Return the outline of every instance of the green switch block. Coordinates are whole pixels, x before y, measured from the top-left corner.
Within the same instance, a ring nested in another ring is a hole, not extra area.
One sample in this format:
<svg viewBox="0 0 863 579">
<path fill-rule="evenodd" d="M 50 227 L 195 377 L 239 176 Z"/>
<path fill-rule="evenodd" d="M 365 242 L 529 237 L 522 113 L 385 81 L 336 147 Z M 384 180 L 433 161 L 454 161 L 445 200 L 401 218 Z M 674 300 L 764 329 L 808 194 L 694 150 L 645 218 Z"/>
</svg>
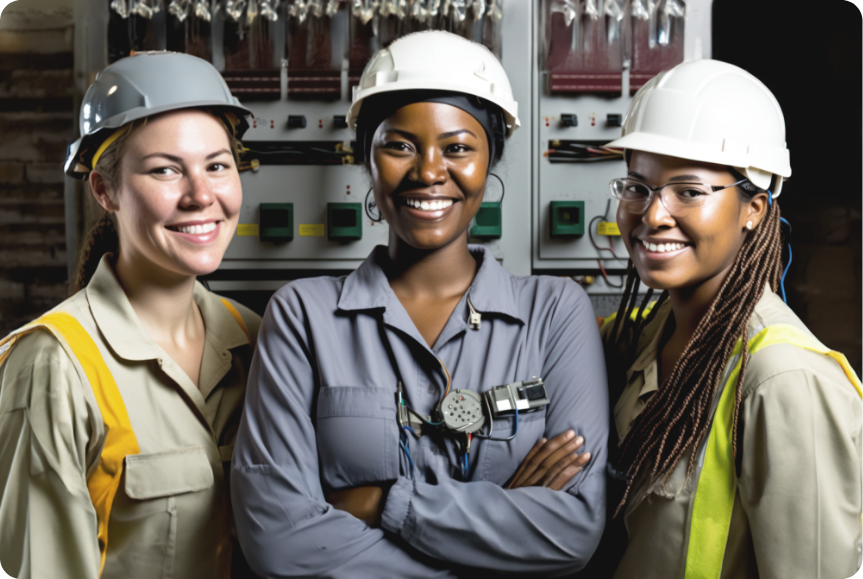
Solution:
<svg viewBox="0 0 863 579">
<path fill-rule="evenodd" d="M 260 206 L 260 222 L 259 237 L 261 241 L 270 242 L 287 242 L 292 240 L 294 236 L 293 225 L 293 203 L 262 203 Z"/>
<path fill-rule="evenodd" d="M 471 237 L 483 239 L 499 239 L 502 235 L 502 211 L 500 202 L 483 202 L 475 217 L 475 226 L 471 228 L 470 233 Z"/>
<path fill-rule="evenodd" d="M 360 240 L 362 237 L 362 203 L 327 203 L 327 221 L 328 239 L 338 241 L 349 241 Z"/>
<path fill-rule="evenodd" d="M 572 238 L 581 236 L 585 233 L 584 212 L 584 201 L 551 201 L 551 238 Z"/>
</svg>

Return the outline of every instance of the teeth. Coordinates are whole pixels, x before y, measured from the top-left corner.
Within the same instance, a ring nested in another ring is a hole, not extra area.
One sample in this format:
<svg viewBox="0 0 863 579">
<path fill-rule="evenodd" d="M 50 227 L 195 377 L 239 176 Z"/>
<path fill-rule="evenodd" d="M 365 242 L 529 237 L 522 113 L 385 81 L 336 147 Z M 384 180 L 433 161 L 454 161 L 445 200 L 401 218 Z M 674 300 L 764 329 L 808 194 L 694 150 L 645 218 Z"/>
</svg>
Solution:
<svg viewBox="0 0 863 579">
<path fill-rule="evenodd" d="M 183 233 L 197 235 L 202 235 L 211 232 L 216 229 L 217 223 L 215 222 L 211 222 L 201 225 L 181 226 L 173 228 L 176 230 Z"/>
<path fill-rule="evenodd" d="M 655 244 L 646 242 L 642 240 L 641 242 L 645 248 L 652 252 L 659 252 L 659 253 L 675 251 L 683 248 L 686 244 L 679 243 L 675 243 Z"/>
<path fill-rule="evenodd" d="M 438 211 L 450 207 L 453 203 L 452 199 L 442 200 L 422 201 L 415 199 L 407 198 L 405 202 L 408 206 L 425 211 Z"/>
</svg>

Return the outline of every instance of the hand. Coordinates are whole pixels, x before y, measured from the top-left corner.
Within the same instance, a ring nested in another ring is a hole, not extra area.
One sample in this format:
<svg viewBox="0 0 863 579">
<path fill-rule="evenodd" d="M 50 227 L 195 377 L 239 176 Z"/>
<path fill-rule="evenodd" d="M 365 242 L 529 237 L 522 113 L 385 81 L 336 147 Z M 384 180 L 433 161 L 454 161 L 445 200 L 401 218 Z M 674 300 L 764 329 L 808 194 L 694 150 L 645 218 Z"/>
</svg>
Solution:
<svg viewBox="0 0 863 579">
<path fill-rule="evenodd" d="M 345 511 L 357 518 L 364 521 L 370 526 L 379 528 L 381 516 L 391 482 L 386 482 L 379 485 L 362 486 L 328 493 L 326 497 L 327 502 L 337 509 Z"/>
<path fill-rule="evenodd" d="M 549 440 L 543 438 L 538 441 L 525 458 L 512 478 L 507 488 L 512 489 L 534 486 L 546 487 L 555 490 L 560 490 L 575 476 L 580 472 L 587 463 L 592 455 L 588 452 L 579 455 L 574 452 L 583 445 L 584 439 L 580 436 L 576 437 L 574 431 L 569 430 Z"/>
</svg>

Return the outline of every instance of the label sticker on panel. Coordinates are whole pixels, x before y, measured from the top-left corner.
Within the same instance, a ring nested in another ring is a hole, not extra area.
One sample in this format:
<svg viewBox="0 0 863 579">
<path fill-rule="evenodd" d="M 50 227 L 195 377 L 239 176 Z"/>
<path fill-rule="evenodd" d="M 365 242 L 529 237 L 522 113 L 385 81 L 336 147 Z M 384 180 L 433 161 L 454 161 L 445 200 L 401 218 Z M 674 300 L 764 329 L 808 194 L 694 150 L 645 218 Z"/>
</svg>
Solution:
<svg viewBox="0 0 863 579">
<path fill-rule="evenodd" d="M 325 236 L 325 231 L 324 224 L 299 224 L 299 236 Z"/>
<path fill-rule="evenodd" d="M 621 236 L 620 231 L 618 226 L 616 222 L 610 222 L 602 221 L 598 223 L 597 232 L 599 235 L 614 236 Z"/>
<path fill-rule="evenodd" d="M 259 236 L 259 224 L 255 223 L 249 224 L 238 224 L 236 232 L 237 236 Z"/>
</svg>

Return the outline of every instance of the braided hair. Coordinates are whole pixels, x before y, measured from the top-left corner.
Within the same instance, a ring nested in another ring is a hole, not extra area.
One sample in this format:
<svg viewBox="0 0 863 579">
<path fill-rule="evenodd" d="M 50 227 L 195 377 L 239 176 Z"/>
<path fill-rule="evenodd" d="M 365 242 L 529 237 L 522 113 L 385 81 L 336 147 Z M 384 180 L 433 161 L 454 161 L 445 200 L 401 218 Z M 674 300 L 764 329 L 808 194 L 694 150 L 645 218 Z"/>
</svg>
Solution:
<svg viewBox="0 0 863 579">
<path fill-rule="evenodd" d="M 771 202 L 764 218 L 758 227 L 748 233 L 720 289 L 673 368 L 668 379 L 648 402 L 617 450 L 617 467 L 626 472 L 625 492 L 615 512 L 616 517 L 625 504 L 635 481 L 644 476 L 648 486 L 663 476 L 668 478 L 689 448 L 697 448 L 706 435 L 710 421 L 710 410 L 727 362 L 737 341 L 742 339 L 741 368 L 737 381 L 732 440 L 735 461 L 738 457 L 737 440 L 738 413 L 747 361 L 747 323 L 767 283 L 775 293 L 779 286 L 781 271 L 780 209 L 776 202 Z M 642 330 L 654 319 L 661 306 L 669 297 L 665 290 L 648 315 L 642 314 L 654 291 L 650 288 L 641 304 L 640 315 L 633 315 L 641 279 L 630 260 L 625 290 L 609 340 L 609 368 L 630 368 Z M 751 200 L 759 190 L 747 183 L 737 188 L 742 199 Z M 692 474 L 696 462 L 694 453 L 689 459 L 687 478 Z"/>
</svg>

